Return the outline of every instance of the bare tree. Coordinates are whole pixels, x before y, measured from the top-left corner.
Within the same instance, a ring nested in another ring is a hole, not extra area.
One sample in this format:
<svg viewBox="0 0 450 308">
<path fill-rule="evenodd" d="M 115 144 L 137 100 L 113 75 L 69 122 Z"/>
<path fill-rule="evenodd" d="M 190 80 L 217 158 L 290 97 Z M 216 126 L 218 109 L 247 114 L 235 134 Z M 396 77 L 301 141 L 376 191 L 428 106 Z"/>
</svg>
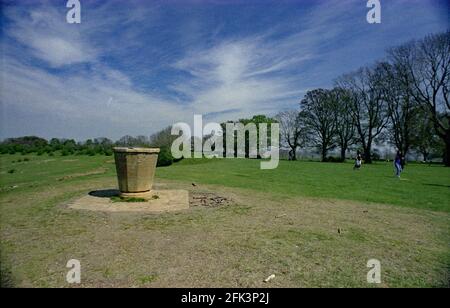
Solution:
<svg viewBox="0 0 450 308">
<path fill-rule="evenodd" d="M 332 98 L 330 90 L 320 89 L 317 89 L 307 92 L 300 104 L 301 108 L 300 116 L 311 133 L 312 138 L 315 144 L 320 148 L 322 159 L 322 161 L 326 161 L 328 152 L 336 146 L 335 138 L 336 134 L 336 109 L 335 102 Z"/>
<path fill-rule="evenodd" d="M 446 147 L 444 161 L 446 166 L 450 166 L 450 87 L 450 31 L 442 33 L 430 35 L 419 41 L 412 41 L 389 51 L 390 58 L 395 64 L 399 66 L 406 72 L 405 76 L 409 76 L 413 89 L 410 94 L 420 103 L 422 107 L 429 111 L 432 117 L 434 128 L 437 134 L 444 142 Z"/>
<path fill-rule="evenodd" d="M 336 130 L 337 144 L 340 148 L 341 152 L 340 156 L 342 161 L 345 161 L 347 149 L 354 143 L 355 135 L 355 126 L 354 119 L 350 111 L 351 105 L 351 93 L 350 93 L 344 89 L 338 88 L 334 88 L 331 92 L 331 99 L 335 101 L 333 105 L 336 109 Z"/>
<path fill-rule="evenodd" d="M 417 102 L 411 94 L 412 88 L 411 79 L 407 72 L 401 66 L 384 62 L 379 62 L 378 67 L 381 72 L 381 85 L 384 99 L 386 103 L 390 120 L 387 127 L 390 143 L 396 146 L 396 147 L 405 157 L 410 149 L 413 136 L 415 120 L 414 115 L 417 111 Z"/>
<path fill-rule="evenodd" d="M 178 136 L 175 136 L 171 135 L 171 126 L 169 126 L 156 133 L 153 134 L 150 138 L 149 142 L 152 146 L 156 147 L 165 148 L 170 148 L 173 142 Z"/>
<path fill-rule="evenodd" d="M 351 112 L 355 124 L 358 137 L 364 152 L 364 158 L 366 163 L 372 163 L 372 148 L 375 141 L 380 135 L 386 126 L 389 120 L 386 104 L 383 98 L 383 93 L 381 85 L 381 80 L 382 76 L 381 72 L 377 67 L 373 68 L 368 68 L 364 67 L 355 72 L 340 77 L 337 81 L 338 86 L 346 90 L 350 93 L 350 107 L 349 112 Z"/>
<path fill-rule="evenodd" d="M 275 118 L 278 122 L 280 126 L 280 132 L 281 142 L 288 146 L 290 150 L 289 153 L 289 160 L 297 160 L 297 149 L 303 145 L 305 140 L 306 133 L 306 129 L 299 115 L 299 111 L 293 110 L 287 110 L 279 113 Z"/>
</svg>

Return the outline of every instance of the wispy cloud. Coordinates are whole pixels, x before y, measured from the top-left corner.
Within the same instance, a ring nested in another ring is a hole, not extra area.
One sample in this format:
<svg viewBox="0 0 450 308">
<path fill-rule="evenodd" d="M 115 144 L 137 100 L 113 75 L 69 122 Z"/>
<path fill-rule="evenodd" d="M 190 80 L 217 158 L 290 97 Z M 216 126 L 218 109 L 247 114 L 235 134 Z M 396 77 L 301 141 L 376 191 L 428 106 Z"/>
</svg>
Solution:
<svg viewBox="0 0 450 308">
<path fill-rule="evenodd" d="M 98 53 L 85 39 L 81 34 L 78 27 L 71 27 L 65 20 L 64 15 L 61 16 L 61 12 L 51 7 L 40 8 L 29 13 L 13 9 L 9 9 L 7 13 L 13 24 L 7 30 L 9 35 L 14 38 L 32 53 L 36 58 L 46 61 L 50 66 L 55 67 L 65 66 L 73 64 L 94 61 Z"/>
<path fill-rule="evenodd" d="M 82 24 L 70 25 L 65 22 L 65 3 L 46 1 L 39 3 L 14 3 L 2 8 L 3 31 L 0 43 L 2 52 L 1 109 L 2 123 L 0 137 L 35 134 L 47 137 L 53 136 L 83 138 L 102 136 L 117 138 L 125 134 L 150 134 L 177 121 L 190 121 L 195 113 L 205 114 L 209 120 L 223 121 L 262 113 L 272 115 L 278 111 L 295 107 L 305 91 L 313 87 L 330 86 L 334 77 L 383 55 L 383 49 L 393 43 L 447 27 L 448 23 L 431 0 L 427 3 L 413 2 L 413 8 L 400 1 L 392 1 L 384 6 L 382 26 L 370 27 L 365 21 L 365 1 L 338 1 L 271 2 L 257 5 L 245 2 L 218 5 L 210 2 L 175 2 L 168 4 L 151 1 L 82 1 Z M 412 23 L 405 25 L 405 18 Z"/>
</svg>

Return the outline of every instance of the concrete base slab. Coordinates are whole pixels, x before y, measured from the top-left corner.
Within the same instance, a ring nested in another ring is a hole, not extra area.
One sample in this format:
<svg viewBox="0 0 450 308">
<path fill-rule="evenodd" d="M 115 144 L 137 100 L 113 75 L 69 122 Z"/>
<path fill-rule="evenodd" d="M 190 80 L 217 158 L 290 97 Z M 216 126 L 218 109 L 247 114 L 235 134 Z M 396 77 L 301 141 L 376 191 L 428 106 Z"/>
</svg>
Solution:
<svg viewBox="0 0 450 308">
<path fill-rule="evenodd" d="M 140 212 L 157 213 L 189 209 L 189 192 L 186 190 L 155 190 L 151 191 L 152 196 L 146 202 L 122 202 L 113 201 L 111 198 L 120 194 L 119 190 L 108 189 L 110 190 L 99 190 L 90 192 L 89 194 L 76 200 L 69 205 L 70 209 L 97 211 L 110 212 Z"/>
<path fill-rule="evenodd" d="M 141 198 L 149 200 L 153 198 L 155 195 L 156 194 L 152 191 L 146 191 L 148 192 L 131 193 L 127 193 L 121 192 L 120 195 L 121 197 L 128 198 Z"/>
</svg>

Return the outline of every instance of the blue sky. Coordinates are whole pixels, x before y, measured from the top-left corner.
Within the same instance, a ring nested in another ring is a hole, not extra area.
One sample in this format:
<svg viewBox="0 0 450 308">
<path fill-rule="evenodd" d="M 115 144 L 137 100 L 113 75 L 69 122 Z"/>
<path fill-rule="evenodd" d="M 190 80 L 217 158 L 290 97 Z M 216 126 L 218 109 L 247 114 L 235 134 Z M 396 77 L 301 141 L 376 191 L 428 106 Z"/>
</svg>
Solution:
<svg viewBox="0 0 450 308">
<path fill-rule="evenodd" d="M 332 87 L 334 79 L 340 75 L 383 58 L 386 48 L 434 32 L 444 31 L 449 28 L 449 6 L 447 1 L 427 0 L 382 0 L 382 24 L 368 24 L 366 20 L 366 0 L 312 1 L 81 1 L 81 24 L 66 24 L 66 0 L 56 1 L 2 1 L 0 109 L 1 125 L 0 138 L 27 135 L 82 139 L 105 136 L 114 139 L 127 135 L 149 135 L 162 128 L 180 121 L 191 123 L 195 114 L 201 114 L 209 121 L 221 121 L 246 117 L 256 114 L 274 115 L 280 111 L 297 107 L 305 91 L 319 87 Z"/>
</svg>

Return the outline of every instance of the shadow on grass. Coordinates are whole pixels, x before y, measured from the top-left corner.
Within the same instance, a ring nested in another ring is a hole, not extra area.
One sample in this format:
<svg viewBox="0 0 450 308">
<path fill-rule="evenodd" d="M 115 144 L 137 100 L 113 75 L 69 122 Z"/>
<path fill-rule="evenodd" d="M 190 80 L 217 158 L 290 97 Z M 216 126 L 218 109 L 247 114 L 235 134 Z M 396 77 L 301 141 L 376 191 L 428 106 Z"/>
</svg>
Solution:
<svg viewBox="0 0 450 308">
<path fill-rule="evenodd" d="M 119 196 L 120 192 L 119 190 L 115 189 L 108 189 L 104 190 L 98 190 L 89 192 L 90 197 L 91 196 L 103 198 L 109 198 L 117 196 Z"/>
<path fill-rule="evenodd" d="M 439 187 L 450 188 L 450 185 L 435 184 L 431 184 L 425 183 L 422 185 L 428 186 Z"/>
</svg>

